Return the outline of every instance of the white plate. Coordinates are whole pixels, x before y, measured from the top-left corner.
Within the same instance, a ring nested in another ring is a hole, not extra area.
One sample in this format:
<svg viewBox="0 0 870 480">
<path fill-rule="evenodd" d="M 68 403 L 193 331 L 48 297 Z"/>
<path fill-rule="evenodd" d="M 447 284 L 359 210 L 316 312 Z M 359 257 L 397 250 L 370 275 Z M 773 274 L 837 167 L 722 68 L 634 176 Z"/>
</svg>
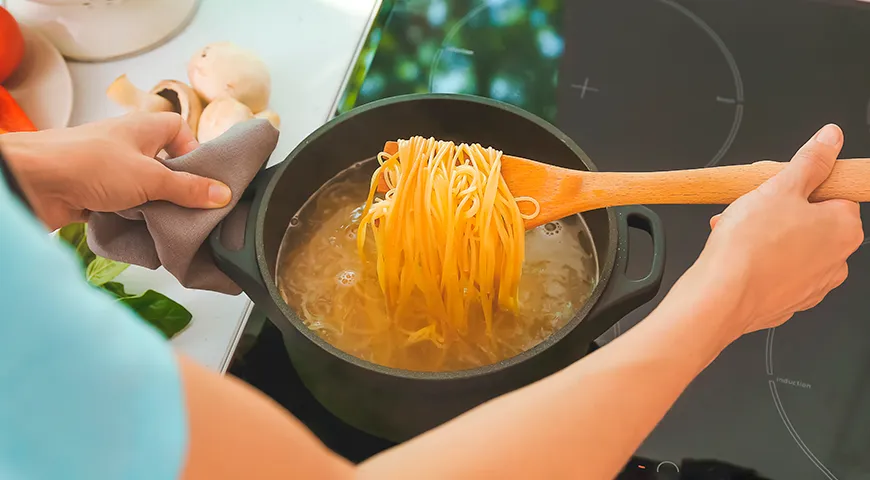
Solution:
<svg viewBox="0 0 870 480">
<path fill-rule="evenodd" d="M 25 42 L 25 54 L 23 60 L 12 76 L 2 84 L 6 88 L 39 130 L 66 127 L 69 123 L 73 107 L 73 85 L 69 70 L 60 52 L 38 31 L 23 24 L 20 25 Z"/>
<path fill-rule="evenodd" d="M 37 29 L 57 47 L 63 56 L 73 61 L 102 62 L 138 55 L 161 45 L 181 32 L 192 20 L 201 0 L 0 0 L 6 3 L 8 9 L 19 21 Z"/>
</svg>

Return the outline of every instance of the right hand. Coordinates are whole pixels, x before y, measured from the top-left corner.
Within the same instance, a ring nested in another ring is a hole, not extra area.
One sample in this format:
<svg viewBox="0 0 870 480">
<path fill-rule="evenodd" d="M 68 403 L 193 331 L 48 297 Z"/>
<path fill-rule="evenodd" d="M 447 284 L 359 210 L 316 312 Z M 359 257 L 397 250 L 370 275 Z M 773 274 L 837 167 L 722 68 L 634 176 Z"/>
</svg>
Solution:
<svg viewBox="0 0 870 480">
<path fill-rule="evenodd" d="M 835 125 L 827 125 L 802 147 L 782 171 L 755 190 L 738 199 L 721 214 L 711 219 L 712 232 L 701 256 L 702 261 L 730 279 L 727 288 L 736 287 L 737 291 L 723 293 L 739 295 L 745 324 L 740 326 L 743 333 L 779 326 L 795 313 L 814 307 L 832 290 L 842 284 L 848 276 L 847 258 L 863 244 L 864 236 L 858 203 L 845 200 L 832 200 L 811 204 L 807 198 L 830 174 L 843 143 L 843 132 Z"/>
</svg>

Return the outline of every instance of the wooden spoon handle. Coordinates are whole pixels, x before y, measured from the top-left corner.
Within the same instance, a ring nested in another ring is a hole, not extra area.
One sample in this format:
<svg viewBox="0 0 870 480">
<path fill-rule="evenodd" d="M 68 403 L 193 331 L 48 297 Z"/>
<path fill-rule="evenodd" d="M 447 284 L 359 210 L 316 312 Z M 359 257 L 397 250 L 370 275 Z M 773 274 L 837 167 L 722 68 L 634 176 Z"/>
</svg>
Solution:
<svg viewBox="0 0 870 480">
<path fill-rule="evenodd" d="M 584 172 L 582 188 L 589 203 L 586 209 L 638 204 L 728 204 L 759 186 L 784 168 L 785 162 L 764 161 L 753 164 L 673 171 L 638 173 Z M 870 159 L 837 160 L 831 175 L 810 197 L 813 202 L 837 198 L 861 202 L 870 202 Z"/>
</svg>

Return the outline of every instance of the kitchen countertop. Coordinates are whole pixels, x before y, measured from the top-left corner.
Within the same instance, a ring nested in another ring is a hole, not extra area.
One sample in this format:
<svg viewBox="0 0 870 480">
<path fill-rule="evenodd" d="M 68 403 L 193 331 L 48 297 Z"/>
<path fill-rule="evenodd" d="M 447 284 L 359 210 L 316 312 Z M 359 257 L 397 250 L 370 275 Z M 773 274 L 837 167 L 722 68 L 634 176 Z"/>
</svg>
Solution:
<svg viewBox="0 0 870 480">
<path fill-rule="evenodd" d="M 269 2 L 269 7 L 252 8 L 253 2 L 225 0 L 204 0 L 191 24 L 178 36 L 156 49 L 135 57 L 108 63 L 68 63 L 74 83 L 75 103 L 70 125 L 76 125 L 125 113 L 105 97 L 105 89 L 118 75 L 127 74 L 134 84 L 146 89 L 163 79 L 177 79 L 187 81 L 186 66 L 191 55 L 199 48 L 211 42 L 228 40 L 256 52 L 269 66 L 272 77 L 271 108 L 280 114 L 282 120 L 280 141 L 270 160 L 270 164 L 280 162 L 299 142 L 331 116 L 333 105 L 375 8 L 380 0 L 296 0 L 285 2 Z M 151 288 L 166 294 L 188 308 L 194 314 L 191 326 L 171 341 L 180 351 L 213 370 L 224 371 L 243 322 L 249 311 L 250 302 L 244 294 L 236 297 L 186 289 L 164 270 L 152 271 L 132 266 L 119 277 L 132 292 Z"/>
</svg>

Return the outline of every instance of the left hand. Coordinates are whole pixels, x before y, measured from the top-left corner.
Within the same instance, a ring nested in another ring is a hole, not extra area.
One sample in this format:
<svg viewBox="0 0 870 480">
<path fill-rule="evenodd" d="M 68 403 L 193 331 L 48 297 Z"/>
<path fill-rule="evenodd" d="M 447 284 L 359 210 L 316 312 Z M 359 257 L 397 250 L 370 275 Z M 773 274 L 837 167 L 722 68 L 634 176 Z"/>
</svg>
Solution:
<svg viewBox="0 0 870 480">
<path fill-rule="evenodd" d="M 38 216 L 52 231 L 73 222 L 86 221 L 89 212 L 116 212 L 137 206 L 149 201 L 164 200 L 189 208 L 219 208 L 228 204 L 232 194 L 227 186 L 218 181 L 171 170 L 154 158 L 164 148 L 173 158 L 189 153 L 199 145 L 187 124 L 176 113 L 158 113 L 137 113 L 71 128 L 6 134 L 0 136 L 0 150 Z"/>
</svg>

